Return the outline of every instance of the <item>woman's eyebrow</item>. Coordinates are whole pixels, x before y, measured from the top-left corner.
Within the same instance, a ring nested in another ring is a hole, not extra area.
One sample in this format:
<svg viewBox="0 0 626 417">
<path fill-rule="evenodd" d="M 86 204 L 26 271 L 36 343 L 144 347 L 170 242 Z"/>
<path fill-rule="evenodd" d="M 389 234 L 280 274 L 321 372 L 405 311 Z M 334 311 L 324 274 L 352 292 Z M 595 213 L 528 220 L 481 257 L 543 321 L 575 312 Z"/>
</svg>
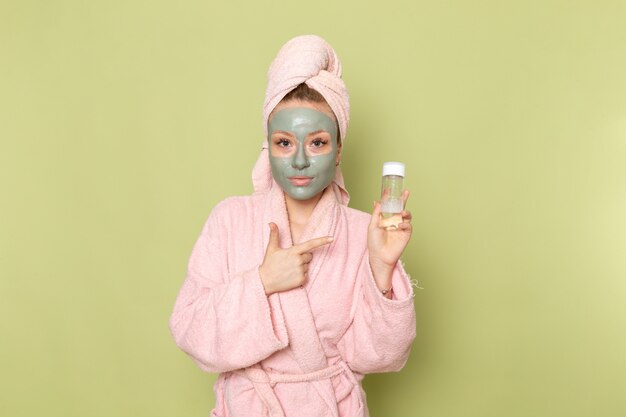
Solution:
<svg viewBox="0 0 626 417">
<path fill-rule="evenodd" d="M 308 134 L 306 135 L 309 136 L 316 135 L 320 133 L 329 133 L 326 130 L 322 129 L 315 131 Z"/>
</svg>

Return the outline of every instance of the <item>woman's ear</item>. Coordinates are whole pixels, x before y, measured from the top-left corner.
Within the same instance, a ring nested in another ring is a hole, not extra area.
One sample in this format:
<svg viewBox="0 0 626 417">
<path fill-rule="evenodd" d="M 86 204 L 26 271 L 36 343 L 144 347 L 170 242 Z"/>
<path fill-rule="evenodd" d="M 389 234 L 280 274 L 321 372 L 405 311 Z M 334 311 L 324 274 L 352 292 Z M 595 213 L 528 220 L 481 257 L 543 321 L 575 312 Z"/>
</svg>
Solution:
<svg viewBox="0 0 626 417">
<path fill-rule="evenodd" d="M 338 149 L 336 159 L 336 166 L 338 166 L 340 164 L 341 158 L 342 144 L 341 141 L 338 145 Z"/>
</svg>

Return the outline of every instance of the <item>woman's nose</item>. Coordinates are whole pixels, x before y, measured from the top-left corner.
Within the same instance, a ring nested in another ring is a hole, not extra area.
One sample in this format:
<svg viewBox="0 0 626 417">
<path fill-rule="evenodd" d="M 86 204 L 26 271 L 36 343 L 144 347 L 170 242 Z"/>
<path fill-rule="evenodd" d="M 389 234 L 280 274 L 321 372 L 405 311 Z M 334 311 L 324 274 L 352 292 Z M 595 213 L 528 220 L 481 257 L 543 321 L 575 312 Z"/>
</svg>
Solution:
<svg viewBox="0 0 626 417">
<path fill-rule="evenodd" d="M 309 161 L 306 155 L 304 150 L 304 146 L 298 146 L 297 152 L 296 153 L 292 161 L 292 166 L 295 168 L 300 170 L 306 168 L 310 165 Z"/>
</svg>

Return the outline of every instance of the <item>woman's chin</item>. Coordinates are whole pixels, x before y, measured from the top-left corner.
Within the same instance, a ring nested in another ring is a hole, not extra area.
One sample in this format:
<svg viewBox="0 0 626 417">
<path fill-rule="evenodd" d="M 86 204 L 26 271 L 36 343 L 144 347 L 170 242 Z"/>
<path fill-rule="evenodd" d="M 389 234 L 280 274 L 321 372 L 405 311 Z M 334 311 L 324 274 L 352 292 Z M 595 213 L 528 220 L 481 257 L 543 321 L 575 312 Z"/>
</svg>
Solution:
<svg viewBox="0 0 626 417">
<path fill-rule="evenodd" d="M 306 203 L 316 201 L 320 199 L 324 189 L 315 191 L 307 188 L 309 187 L 298 187 L 294 190 L 291 190 L 288 192 L 284 190 L 286 196 L 301 203 Z"/>
</svg>

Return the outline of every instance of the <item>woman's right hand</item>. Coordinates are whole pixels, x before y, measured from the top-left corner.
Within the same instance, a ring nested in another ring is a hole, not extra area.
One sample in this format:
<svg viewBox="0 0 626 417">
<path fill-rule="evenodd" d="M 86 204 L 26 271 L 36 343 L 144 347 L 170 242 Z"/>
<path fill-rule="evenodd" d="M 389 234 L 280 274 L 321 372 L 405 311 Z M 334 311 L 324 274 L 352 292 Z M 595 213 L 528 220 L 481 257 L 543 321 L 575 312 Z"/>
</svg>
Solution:
<svg viewBox="0 0 626 417">
<path fill-rule="evenodd" d="M 284 249 L 280 247 L 278 227 L 274 223 L 270 223 L 270 235 L 263 263 L 259 268 L 259 272 L 265 291 L 267 295 L 277 292 L 286 291 L 304 285 L 307 279 L 308 266 L 313 256 L 311 252 L 317 248 L 328 244 L 333 241 L 333 237 L 322 237 L 313 239 Z"/>
</svg>

